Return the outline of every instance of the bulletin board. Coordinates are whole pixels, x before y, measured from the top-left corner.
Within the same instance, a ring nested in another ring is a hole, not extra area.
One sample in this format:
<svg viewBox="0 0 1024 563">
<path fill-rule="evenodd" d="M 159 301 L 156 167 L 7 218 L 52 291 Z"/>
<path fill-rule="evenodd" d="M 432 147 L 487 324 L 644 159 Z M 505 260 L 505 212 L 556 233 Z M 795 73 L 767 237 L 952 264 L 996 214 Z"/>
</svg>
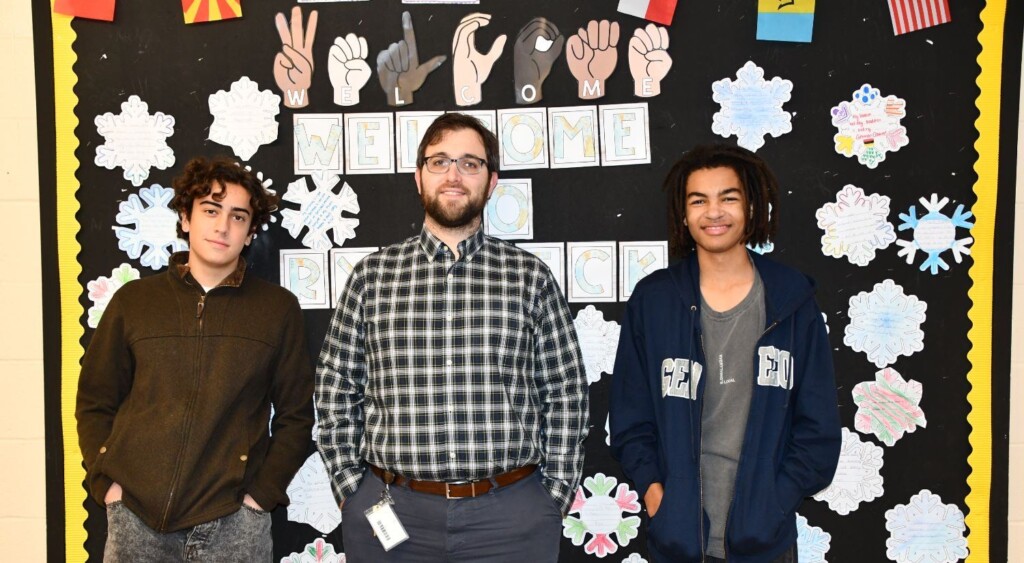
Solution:
<svg viewBox="0 0 1024 563">
<path fill-rule="evenodd" d="M 245 255 L 252 274 L 285 285 L 303 299 L 309 350 L 316 357 L 330 318 L 331 297 L 346 268 L 367 251 L 419 233 L 424 215 L 405 159 L 431 115 L 467 109 L 491 120 L 503 143 L 500 196 L 484 214 L 488 230 L 534 250 L 557 271 L 575 317 L 588 369 L 592 416 L 582 486 L 564 527 L 560 561 L 648 561 L 642 506 L 607 449 L 607 408 L 615 341 L 627 296 L 635 280 L 666 264 L 666 197 L 660 183 L 676 158 L 696 143 L 739 142 L 767 160 L 781 183 L 779 234 L 758 251 L 816 278 L 835 358 L 844 433 L 839 478 L 798 510 L 800 561 L 1005 561 L 1013 206 L 1024 6 L 1019 3 L 955 0 L 948 3 L 948 22 L 904 33 L 888 2 L 679 2 L 664 32 L 618 9 L 619 2 L 480 1 L 477 5 L 396 1 L 119 2 L 112 22 L 53 13 L 47 2 L 33 3 L 44 260 L 48 553 L 50 561 L 101 561 L 105 511 L 87 498 L 73 417 L 79 362 L 105 304 L 121 285 L 166 267 L 166 254 L 181 244 L 165 233 L 167 187 L 193 155 L 234 155 L 285 198 L 268 229 L 261 231 Z M 309 458 L 291 486 L 292 504 L 273 513 L 275 562 L 344 561 L 338 514 L 312 441 Z M 385 89 L 377 54 L 403 38 L 403 12 L 409 11 L 420 67 L 419 88 Z M 527 42 L 531 18 L 544 17 L 558 52 L 544 82 L 517 70 L 516 57 L 544 58 Z M 285 51 L 275 21 L 278 12 L 291 33 L 301 28 L 312 75 L 299 64 L 275 69 L 275 57 Z M 618 27 L 617 40 L 584 35 L 604 19 Z M 569 60 L 588 48 L 606 57 L 590 66 Z M 480 12 L 491 16 L 471 26 L 464 17 Z M 302 10 L 300 28 L 290 26 L 294 6 Z M 310 11 L 318 15 L 315 33 L 308 33 Z M 327 220 L 317 201 L 333 209 Z"/>
</svg>

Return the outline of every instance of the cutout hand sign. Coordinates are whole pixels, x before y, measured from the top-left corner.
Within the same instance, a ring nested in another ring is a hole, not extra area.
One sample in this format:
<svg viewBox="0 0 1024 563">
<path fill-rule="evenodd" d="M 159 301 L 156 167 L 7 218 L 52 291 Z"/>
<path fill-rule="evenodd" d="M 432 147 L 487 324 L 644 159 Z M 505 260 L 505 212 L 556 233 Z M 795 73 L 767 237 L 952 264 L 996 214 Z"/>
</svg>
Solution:
<svg viewBox="0 0 1024 563">
<path fill-rule="evenodd" d="M 586 29 L 580 28 L 576 34 L 569 38 L 566 50 L 567 61 L 571 72 L 578 82 L 579 86 L 578 94 L 581 99 L 594 99 L 602 97 L 605 93 L 604 82 L 613 72 L 617 63 L 617 53 L 616 48 L 619 37 L 619 24 L 615 22 L 591 20 Z"/>
<path fill-rule="evenodd" d="M 274 19 L 282 44 L 282 50 L 276 55 L 274 63 L 274 75 L 276 83 L 283 93 L 285 107 L 302 108 L 308 105 L 308 90 L 311 84 L 314 65 L 312 55 L 312 51 L 318 16 L 317 10 L 311 10 L 305 31 L 303 31 L 301 6 L 294 6 L 291 13 L 290 26 L 283 13 L 278 13 Z"/>
<path fill-rule="evenodd" d="M 455 31 L 452 45 L 454 90 L 457 106 L 470 106 L 480 103 L 482 96 L 482 85 L 489 75 L 495 61 L 502 53 L 507 38 L 505 34 L 496 38 L 489 51 L 485 54 L 478 52 L 475 45 L 475 31 L 489 24 L 491 18 L 490 14 L 473 13 L 464 17 Z"/>
<path fill-rule="evenodd" d="M 554 61 L 559 57 L 565 40 L 555 24 L 542 17 L 538 17 L 529 21 L 520 31 L 514 44 L 514 72 L 516 100 L 518 104 L 529 104 L 542 100 L 542 84 L 549 74 Z"/>
<path fill-rule="evenodd" d="M 421 87 L 427 76 L 444 62 L 446 57 L 442 55 L 436 56 L 421 65 L 419 61 L 415 35 L 410 14 L 407 10 L 402 16 L 403 40 L 390 44 L 387 49 L 380 52 L 377 57 L 377 67 L 380 84 L 387 97 L 387 101 L 390 106 L 403 106 L 413 102 L 413 93 Z"/>
<path fill-rule="evenodd" d="M 344 38 L 337 36 L 329 52 L 328 71 L 334 91 L 334 103 L 341 106 L 350 106 L 358 104 L 360 100 L 359 94 L 360 90 L 368 81 L 371 74 L 371 70 L 365 59 L 368 55 L 368 46 L 365 38 L 349 32 Z"/>
<path fill-rule="evenodd" d="M 672 64 L 672 59 L 668 52 L 669 39 L 667 29 L 651 23 L 644 28 L 637 28 L 629 42 L 628 49 L 628 58 L 631 73 L 634 79 L 634 94 L 639 97 L 652 97 L 660 94 L 660 82 L 667 74 Z"/>
</svg>

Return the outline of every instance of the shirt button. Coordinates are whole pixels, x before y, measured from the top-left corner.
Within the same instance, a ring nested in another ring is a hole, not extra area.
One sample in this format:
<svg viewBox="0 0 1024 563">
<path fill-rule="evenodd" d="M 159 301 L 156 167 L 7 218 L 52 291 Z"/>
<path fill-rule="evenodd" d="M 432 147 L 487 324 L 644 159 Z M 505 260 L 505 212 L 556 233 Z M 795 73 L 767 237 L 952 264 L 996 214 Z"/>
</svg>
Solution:
<svg viewBox="0 0 1024 563">
<path fill-rule="evenodd" d="M 247 461 L 248 457 L 248 456 L 243 454 L 243 455 L 240 456 L 240 460 L 243 462 Z"/>
<path fill-rule="evenodd" d="M 454 459 L 456 456 L 454 452 L 449 452 L 449 457 L 450 459 Z"/>
<path fill-rule="evenodd" d="M 449 281 L 452 281 L 454 277 L 452 274 L 450 274 L 447 276 L 447 280 Z"/>
<path fill-rule="evenodd" d="M 447 364 L 449 367 L 453 365 L 453 361 L 448 359 Z"/>
<path fill-rule="evenodd" d="M 447 317 L 447 321 L 452 322 L 454 317 L 452 316 L 454 315 L 448 315 Z"/>
<path fill-rule="evenodd" d="M 106 453 L 107 449 L 106 445 L 99 448 L 99 453 L 102 454 Z"/>
</svg>

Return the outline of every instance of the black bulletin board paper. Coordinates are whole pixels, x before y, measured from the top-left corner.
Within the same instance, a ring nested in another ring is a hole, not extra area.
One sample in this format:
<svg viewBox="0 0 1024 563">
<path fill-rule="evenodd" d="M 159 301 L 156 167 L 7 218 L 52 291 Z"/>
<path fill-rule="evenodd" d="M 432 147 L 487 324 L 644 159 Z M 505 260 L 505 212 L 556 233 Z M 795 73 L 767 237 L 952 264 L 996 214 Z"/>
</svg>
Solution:
<svg viewBox="0 0 1024 563">
<path fill-rule="evenodd" d="M 676 158 L 694 144 L 726 141 L 711 132 L 712 115 L 721 108 L 711 98 L 711 82 L 734 76 L 748 60 L 794 84 L 791 100 L 782 108 L 792 113 L 792 132 L 767 141 L 757 152 L 775 169 L 783 189 L 778 212 L 781 226 L 771 257 L 812 274 L 819 287 L 818 300 L 830 326 L 843 425 L 852 430 L 856 411 L 850 392 L 857 383 L 874 379 L 876 367 L 843 343 L 850 298 L 889 278 L 928 305 L 923 350 L 894 364 L 904 378 L 922 382 L 928 424 L 884 450 L 884 494 L 843 517 L 810 498 L 798 512 L 832 536 L 827 561 L 886 561 L 886 512 L 926 488 L 963 512 L 988 511 L 989 538 L 968 535 L 968 546 L 992 544 L 979 560 L 1006 560 L 1005 440 L 988 446 L 1003 462 L 993 469 L 992 506 L 969 506 L 970 402 L 969 321 L 972 256 L 935 276 L 906 263 L 893 243 L 864 268 L 822 254 L 815 212 L 848 183 L 891 198 L 889 222 L 935 193 L 969 209 L 976 203 L 976 129 L 982 1 L 951 1 L 952 23 L 894 37 L 886 1 L 817 3 L 812 44 L 755 41 L 756 2 L 680 2 L 669 32 L 673 66 L 657 98 L 635 99 L 625 51 L 630 34 L 647 22 L 615 12 L 616 0 L 582 2 L 486 1 L 477 6 L 405 5 L 392 1 L 302 3 L 303 11 L 319 10 L 310 106 L 299 110 L 281 108 L 279 140 L 262 148 L 246 163 L 273 179 L 279 194 L 292 180 L 292 114 L 393 112 L 377 82 L 375 53 L 401 38 L 401 11 L 411 11 L 422 61 L 438 53 L 450 56 L 452 35 L 461 18 L 474 10 L 492 14 L 491 24 L 477 32 L 477 46 L 484 51 L 500 33 L 510 40 L 483 87 L 483 103 L 471 109 L 515 108 L 511 43 L 530 17 L 546 16 L 567 36 L 594 18 L 620 21 L 619 63 L 601 100 L 582 101 L 562 55 L 544 85 L 543 108 L 648 101 L 652 157 L 650 165 L 505 171 L 502 178 L 533 178 L 535 242 L 666 240 L 663 178 Z M 77 159 L 80 287 L 128 261 L 145 275 L 153 272 L 124 255 L 111 228 L 120 203 L 137 190 L 120 173 L 93 164 L 97 147 L 105 142 L 92 121 L 137 94 L 155 112 L 174 115 L 174 167 L 152 171 L 143 185 L 168 185 L 189 157 L 231 153 L 231 149 L 211 141 L 208 97 L 245 75 L 277 95 L 272 64 L 281 44 L 274 26 L 274 14 L 290 12 L 293 2 L 244 1 L 242 19 L 185 26 L 177 2 L 120 2 L 114 23 L 74 20 Z M 906 100 L 909 143 L 872 170 L 835 152 L 829 110 L 865 83 Z M 343 176 L 359 196 L 359 225 L 347 246 L 385 246 L 419 232 L 423 215 L 411 174 Z M 326 54 L 334 38 L 351 32 L 367 37 L 373 73 L 357 106 L 334 106 Z M 610 374 L 591 386 L 591 427 L 584 477 L 600 472 L 624 480 L 604 441 Z M 277 223 L 255 240 L 246 257 L 255 275 L 278 282 L 279 250 L 303 247 Z M 105 513 L 79 490 L 67 487 L 62 494 L 85 502 L 85 523 L 74 523 L 58 503 L 49 503 L 50 521 L 85 527 L 88 560 L 101 560 Z M 450 59 L 427 78 L 414 103 L 397 111 L 455 111 Z M 274 512 L 275 561 L 302 550 L 322 534 L 307 525 L 288 521 L 285 508 Z M 1007 9 L 1007 22 L 1004 107 L 1016 108 L 1019 79 L 1021 13 Z M 316 356 L 329 320 L 329 309 L 305 311 L 309 349 Z M 643 526 L 639 536 L 604 559 L 618 562 L 635 552 L 645 555 Z M 1012 171 L 1012 127 L 1003 127 L 1001 170 Z M 563 539 L 560 561 L 571 562 L 597 559 Z M 593 303 L 608 320 L 621 321 L 624 303 Z M 1005 396 L 992 398 L 995 426 L 1006 425 Z M 1008 197 L 1012 225 L 1013 179 L 999 179 L 1000 203 Z M 993 387 L 1008 388 L 1008 366 L 997 360 Z M 51 533 L 51 557 L 78 549 Z M 1006 228 L 996 234 L 1004 256 L 1012 253 L 1012 238 Z M 62 487 L 62 474 L 50 468 L 49 489 Z M 82 326 L 91 303 L 83 291 L 79 298 Z M 324 538 L 342 552 L 340 528 Z M 51 395 L 55 373 L 52 362 L 46 367 Z M 1010 329 L 1007 315 L 995 316 L 1004 331 Z M 1006 280 L 1010 268 L 996 269 L 997 279 Z M 86 327 L 80 344 L 87 345 L 92 330 Z M 589 303 L 572 303 L 574 315 Z M 48 408 L 47 421 L 62 415 Z"/>
</svg>

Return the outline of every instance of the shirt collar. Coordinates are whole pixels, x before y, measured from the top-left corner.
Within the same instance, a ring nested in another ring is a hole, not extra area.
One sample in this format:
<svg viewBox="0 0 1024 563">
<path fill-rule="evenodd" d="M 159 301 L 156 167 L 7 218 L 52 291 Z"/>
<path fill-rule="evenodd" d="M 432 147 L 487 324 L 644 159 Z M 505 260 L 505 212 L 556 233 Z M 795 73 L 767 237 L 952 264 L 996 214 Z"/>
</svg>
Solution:
<svg viewBox="0 0 1024 563">
<path fill-rule="evenodd" d="M 424 225 L 421 230 L 419 244 L 422 251 L 431 262 L 441 253 L 446 246 L 444 242 L 439 239 Z M 474 256 L 483 246 L 486 239 L 481 225 L 471 236 L 457 244 L 457 248 L 459 255 L 469 262 Z"/>
<path fill-rule="evenodd" d="M 170 269 L 181 279 L 186 281 L 195 279 L 190 274 L 190 269 L 188 263 L 189 255 L 189 251 L 180 251 L 171 255 L 170 260 Z M 244 258 L 240 256 L 235 271 L 222 280 L 216 287 L 236 287 L 240 286 L 243 280 L 246 269 L 246 263 Z M 195 283 L 198 287 L 198 282 Z"/>
</svg>

